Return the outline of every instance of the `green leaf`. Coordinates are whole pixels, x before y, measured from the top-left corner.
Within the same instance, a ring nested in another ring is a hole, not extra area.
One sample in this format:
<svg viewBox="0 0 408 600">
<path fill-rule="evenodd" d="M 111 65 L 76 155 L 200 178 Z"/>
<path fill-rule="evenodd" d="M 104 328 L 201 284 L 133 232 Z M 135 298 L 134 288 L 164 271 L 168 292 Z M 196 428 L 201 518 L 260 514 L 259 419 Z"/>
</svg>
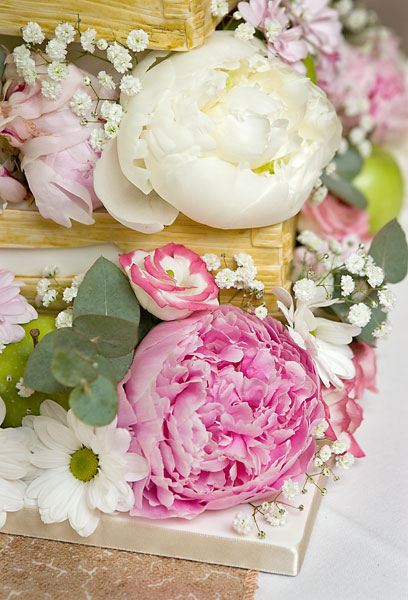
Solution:
<svg viewBox="0 0 408 600">
<path fill-rule="evenodd" d="M 360 334 L 357 339 L 365 342 L 371 346 L 376 342 L 376 338 L 373 336 L 373 332 L 387 319 L 387 314 L 381 310 L 380 306 L 373 307 L 372 301 L 378 302 L 378 292 L 373 292 L 370 297 L 366 299 L 364 303 L 371 309 L 371 317 L 370 321 L 367 326 L 363 328 Z"/>
<path fill-rule="evenodd" d="M 339 178 L 344 179 L 350 182 L 359 174 L 363 167 L 363 159 L 360 153 L 352 146 L 348 146 L 348 148 L 346 152 L 342 154 L 337 153 L 333 160 L 336 165 L 336 173 Z"/>
<path fill-rule="evenodd" d="M 338 177 L 330 176 L 324 173 L 321 178 L 324 185 L 335 195 L 344 201 L 364 211 L 367 206 L 367 200 L 364 195 L 346 180 Z"/>
<path fill-rule="evenodd" d="M 127 357 L 122 357 L 115 359 L 108 359 L 100 355 L 98 355 L 93 358 L 94 365 L 96 363 L 99 374 L 103 374 L 103 376 L 110 380 L 115 386 L 117 382 L 121 377 L 118 380 L 116 373 L 116 371 L 112 362 L 112 361 Z M 132 356 L 133 358 L 133 351 Z"/>
<path fill-rule="evenodd" d="M 86 336 L 70 327 L 68 328 L 63 328 L 58 330 L 54 340 L 54 352 L 63 351 L 68 352 L 70 351 L 75 352 L 84 357 L 91 357 L 96 356 L 97 352 L 96 348 L 94 345 Z"/>
<path fill-rule="evenodd" d="M 30 355 L 25 369 L 24 378 L 25 385 L 35 390 L 49 394 L 60 393 L 66 391 L 66 388 L 54 378 L 51 369 L 51 364 L 54 352 L 54 342 L 57 335 L 63 330 L 54 330 L 46 335 L 39 343 Z"/>
<path fill-rule="evenodd" d="M 302 60 L 303 63 L 306 68 L 306 76 L 315 84 L 317 84 L 317 79 L 315 63 L 312 55 L 309 53 L 306 58 Z"/>
<path fill-rule="evenodd" d="M 98 350 L 98 353 L 106 357 L 118 357 L 126 355 L 136 347 L 138 336 L 138 324 L 124 319 L 99 315 L 90 314 L 88 315 L 80 315 L 74 321 L 74 328 L 89 338 Z"/>
<path fill-rule="evenodd" d="M 138 345 L 151 329 L 162 321 L 158 318 L 152 315 L 148 311 L 141 307 L 140 319 L 140 323 L 138 333 Z"/>
<path fill-rule="evenodd" d="M 4 71 L 5 60 L 6 58 L 6 54 L 0 46 L 0 94 L 2 90 L 2 79 Z"/>
<path fill-rule="evenodd" d="M 116 381 L 119 382 L 124 376 L 128 370 L 133 360 L 134 350 L 125 356 L 114 358 L 111 357 L 109 361 L 116 375 Z"/>
<path fill-rule="evenodd" d="M 382 228 L 377 234 L 372 242 L 369 252 L 376 264 L 384 270 L 385 276 L 388 283 L 397 283 L 407 276 L 408 256 L 407 240 L 404 233 L 400 225 L 396 219 L 393 219 Z"/>
<path fill-rule="evenodd" d="M 90 382 L 96 379 L 98 375 L 98 363 L 85 358 L 77 352 L 71 350 L 67 351 L 58 351 L 54 356 L 51 363 L 51 369 L 54 376 L 59 382 L 68 387 L 75 387 L 80 384 L 83 384 L 85 381 Z"/>
<path fill-rule="evenodd" d="M 88 385 L 76 387 L 71 393 L 69 399 L 69 404 L 77 418 L 86 423 L 93 426 L 103 426 L 109 424 L 115 417 L 117 413 L 118 401 L 116 390 L 116 385 L 103 376 L 100 376 Z"/>
<path fill-rule="evenodd" d="M 127 278 L 121 270 L 111 262 L 101 256 L 88 271 L 80 287 L 73 306 L 73 314 L 74 320 L 82 315 L 102 315 L 116 317 L 138 324 L 140 319 L 140 309 L 139 304 Z"/>
</svg>

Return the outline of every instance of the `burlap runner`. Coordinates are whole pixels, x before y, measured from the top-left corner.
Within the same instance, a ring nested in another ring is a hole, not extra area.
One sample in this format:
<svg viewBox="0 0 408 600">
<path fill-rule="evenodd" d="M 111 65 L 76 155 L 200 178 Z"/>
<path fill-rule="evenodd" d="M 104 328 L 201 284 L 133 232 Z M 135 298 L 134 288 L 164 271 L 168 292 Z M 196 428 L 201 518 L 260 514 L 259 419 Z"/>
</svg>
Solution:
<svg viewBox="0 0 408 600">
<path fill-rule="evenodd" d="M 4 534 L 0 534 L 0 600 L 15 598 L 22 600 L 134 600 L 253 600 L 257 586 L 257 572 L 234 568 L 123 551 L 72 544 Z"/>
</svg>

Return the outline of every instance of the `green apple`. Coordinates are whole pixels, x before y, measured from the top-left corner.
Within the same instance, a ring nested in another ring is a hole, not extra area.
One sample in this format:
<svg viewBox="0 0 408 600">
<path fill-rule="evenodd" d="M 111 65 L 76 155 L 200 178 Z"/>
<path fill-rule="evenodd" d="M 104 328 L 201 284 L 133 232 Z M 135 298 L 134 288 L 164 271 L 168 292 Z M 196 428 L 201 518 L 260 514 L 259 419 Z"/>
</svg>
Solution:
<svg viewBox="0 0 408 600">
<path fill-rule="evenodd" d="M 0 356 L 0 396 L 4 400 L 7 410 L 5 419 L 2 425 L 4 427 L 15 427 L 21 425 L 22 418 L 28 414 L 39 415 L 39 408 L 43 400 L 47 398 L 53 399 L 68 409 L 68 400 L 67 396 L 62 394 L 52 395 L 35 392 L 27 398 L 24 398 L 19 395 L 16 385 L 23 376 L 25 368 L 28 358 L 34 347 L 33 340 L 30 334 L 30 330 L 35 328 L 40 331 L 39 340 L 46 334 L 55 329 L 55 318 L 50 316 L 43 315 L 36 319 L 22 326 L 27 334 L 20 342 L 8 344 Z"/>
<path fill-rule="evenodd" d="M 371 155 L 364 159 L 363 167 L 359 174 L 352 180 L 353 185 L 364 194 L 367 199 L 368 203 L 366 210 L 370 216 L 370 232 L 374 234 L 393 218 L 397 217 L 402 206 L 404 194 L 404 187 L 402 175 L 397 163 L 391 155 L 383 149 L 378 147 L 373 147 Z"/>
</svg>

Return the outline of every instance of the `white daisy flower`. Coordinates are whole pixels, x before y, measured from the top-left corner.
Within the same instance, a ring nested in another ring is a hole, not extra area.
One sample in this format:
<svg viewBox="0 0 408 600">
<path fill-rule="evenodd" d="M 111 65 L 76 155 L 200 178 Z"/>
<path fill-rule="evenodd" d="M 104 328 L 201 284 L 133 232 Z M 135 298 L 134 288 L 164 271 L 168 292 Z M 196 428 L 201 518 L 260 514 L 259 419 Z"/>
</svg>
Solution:
<svg viewBox="0 0 408 600">
<path fill-rule="evenodd" d="M 24 424 L 33 428 L 38 438 L 38 442 L 32 451 L 31 463 L 40 469 L 39 473 L 27 488 L 25 496 L 26 505 L 38 506 L 41 518 L 44 523 L 60 522 L 68 520 L 72 528 L 85 537 L 91 535 L 95 530 L 99 522 L 101 512 L 110 514 L 116 511 L 128 512 L 134 503 L 134 496 L 129 482 L 142 480 L 148 473 L 147 461 L 139 455 L 128 452 L 131 436 L 127 430 L 116 427 L 116 418 L 110 425 L 103 427 L 93 427 L 85 424 L 77 419 L 71 409 L 67 413 L 61 406 L 50 400 L 45 400 L 40 407 L 41 417 L 25 417 Z"/>
</svg>

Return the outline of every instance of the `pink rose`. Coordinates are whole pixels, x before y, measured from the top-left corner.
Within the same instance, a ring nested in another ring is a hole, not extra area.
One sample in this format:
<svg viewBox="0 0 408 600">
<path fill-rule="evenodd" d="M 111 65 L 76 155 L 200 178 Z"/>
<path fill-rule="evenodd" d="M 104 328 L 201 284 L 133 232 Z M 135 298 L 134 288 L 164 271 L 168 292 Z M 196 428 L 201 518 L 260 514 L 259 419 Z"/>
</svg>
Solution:
<svg viewBox="0 0 408 600">
<path fill-rule="evenodd" d="M 2 268 L 0 271 L 0 354 L 2 349 L 2 345 L 22 340 L 25 335 L 25 331 L 19 324 L 30 322 L 38 316 L 36 311 L 20 293 L 20 287 L 25 284 L 15 281 L 13 273 Z"/>
<path fill-rule="evenodd" d="M 8 170 L 3 166 L 5 165 L 0 165 L 0 200 L 9 203 L 18 203 L 24 200 L 25 196 L 26 198 L 27 191 L 24 185 L 19 181 L 11 176 Z"/>
<path fill-rule="evenodd" d="M 308 203 L 304 204 L 299 215 L 298 226 L 300 230 L 310 230 L 324 237 L 332 237 L 340 241 L 350 234 L 354 234 L 360 238 L 369 238 L 369 214 L 344 202 L 332 194 L 328 194 L 325 199 L 320 205 L 312 206 Z"/>
<path fill-rule="evenodd" d="M 376 382 L 376 351 L 365 343 L 354 342 L 351 346 L 354 352 L 353 362 L 356 370 L 356 375 L 352 380 L 344 381 L 345 388 L 341 389 L 330 388 L 322 391 L 324 401 L 328 408 L 330 415 L 328 419 L 336 439 L 342 434 L 348 436 L 350 443 L 350 452 L 357 457 L 363 457 L 364 453 L 354 438 L 354 433 L 360 425 L 363 419 L 363 410 L 356 400 L 361 400 L 366 389 L 377 393 Z"/>
<path fill-rule="evenodd" d="M 254 498 L 265 497 L 280 489 L 287 477 L 300 482 L 316 450 L 312 431 L 324 417 L 323 404 L 320 400 L 319 379 L 309 354 L 295 344 L 282 324 L 268 316 L 264 321 L 226 303 L 214 311 L 198 313 L 184 320 L 162 323 L 151 330 L 136 350 L 132 366 L 118 387 L 119 401 L 118 425 L 129 429 L 132 435 L 130 451 L 143 455 L 150 464 L 150 475 L 144 480 L 133 484 L 135 502 L 131 514 L 154 518 L 179 517 L 191 518 L 207 509 L 223 509 Z"/>
<path fill-rule="evenodd" d="M 215 283 L 215 278 L 208 272 L 205 262 L 194 252 L 181 245 L 170 243 L 149 253 L 140 250 L 120 255 L 120 263 L 128 275 L 132 287 L 141 306 L 160 319 L 168 321 L 176 319 L 182 319 L 197 311 L 216 309 L 219 305 L 217 297 L 219 290 Z"/>
</svg>

